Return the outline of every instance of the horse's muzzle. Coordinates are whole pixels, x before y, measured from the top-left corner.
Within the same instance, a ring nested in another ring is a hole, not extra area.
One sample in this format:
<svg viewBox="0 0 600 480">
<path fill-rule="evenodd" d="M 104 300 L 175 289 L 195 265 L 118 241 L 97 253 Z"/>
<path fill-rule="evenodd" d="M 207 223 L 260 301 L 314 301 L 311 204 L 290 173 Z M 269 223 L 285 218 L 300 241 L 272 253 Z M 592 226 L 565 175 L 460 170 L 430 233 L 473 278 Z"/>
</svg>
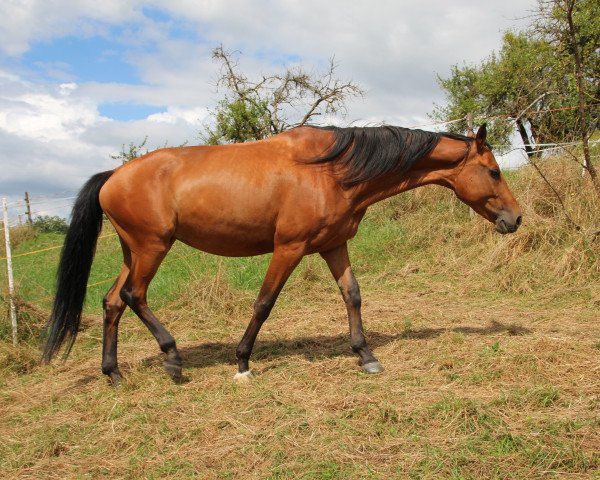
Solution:
<svg viewBox="0 0 600 480">
<path fill-rule="evenodd" d="M 516 215 L 512 215 L 507 213 L 501 213 L 497 218 L 495 222 L 496 231 L 502 234 L 513 233 L 518 229 L 522 222 L 522 216 L 520 213 Z"/>
</svg>

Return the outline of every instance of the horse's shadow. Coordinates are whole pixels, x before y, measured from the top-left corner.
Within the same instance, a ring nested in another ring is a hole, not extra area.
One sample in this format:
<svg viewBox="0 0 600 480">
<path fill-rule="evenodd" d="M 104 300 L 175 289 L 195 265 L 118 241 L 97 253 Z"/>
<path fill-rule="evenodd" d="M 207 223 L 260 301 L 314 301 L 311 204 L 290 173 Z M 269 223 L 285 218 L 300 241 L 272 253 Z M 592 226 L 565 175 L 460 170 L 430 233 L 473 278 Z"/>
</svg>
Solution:
<svg viewBox="0 0 600 480">
<path fill-rule="evenodd" d="M 284 357 L 301 355 L 310 361 L 326 358 L 353 356 L 349 344 L 349 334 L 339 334 L 330 336 L 320 335 L 282 340 L 275 339 L 263 341 L 258 340 L 252 355 L 254 360 L 277 357 Z M 367 337 L 369 345 L 372 349 L 383 346 L 400 339 L 413 340 L 423 340 L 437 337 L 445 333 L 461 333 L 465 335 L 487 335 L 505 333 L 512 335 L 523 335 L 531 333 L 529 329 L 512 323 L 507 325 L 497 321 L 492 321 L 489 325 L 481 327 L 463 326 L 448 328 L 434 328 L 408 329 L 396 334 L 390 334 L 373 331 L 368 332 Z M 192 346 L 184 346 L 179 349 L 185 368 L 203 368 L 219 364 L 234 364 L 237 342 L 210 342 Z M 157 365 L 162 363 L 163 357 L 158 355 L 147 358 L 144 363 L 148 365 Z"/>
</svg>

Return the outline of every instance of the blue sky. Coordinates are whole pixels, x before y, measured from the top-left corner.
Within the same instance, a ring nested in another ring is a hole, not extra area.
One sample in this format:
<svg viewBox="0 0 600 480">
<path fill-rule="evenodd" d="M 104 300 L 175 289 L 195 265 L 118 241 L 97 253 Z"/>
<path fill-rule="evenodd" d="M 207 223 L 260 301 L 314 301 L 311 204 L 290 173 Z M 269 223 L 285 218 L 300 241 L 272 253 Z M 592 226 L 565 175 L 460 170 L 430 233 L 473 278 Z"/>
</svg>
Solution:
<svg viewBox="0 0 600 480">
<path fill-rule="evenodd" d="M 148 136 L 147 148 L 197 142 L 204 124 L 211 121 L 210 112 L 224 93 L 215 89 L 218 67 L 211 58 L 211 50 L 222 43 L 227 49 L 239 51 L 240 66 L 250 78 L 282 70 L 285 66 L 300 64 L 308 70 L 318 72 L 335 55 L 339 78 L 355 80 L 367 93 L 364 99 L 351 99 L 346 117 L 324 119 L 328 122 L 361 124 L 386 123 L 407 126 L 426 124 L 434 102 L 443 103 L 445 98 L 435 82 L 436 74 L 446 74 L 453 63 L 478 62 L 499 47 L 503 30 L 516 27 L 535 5 L 535 0 L 507 0 L 503 2 L 409 0 L 402 2 L 387 0 L 371 3 L 334 0 L 327 2 L 314 1 L 174 0 L 169 1 L 72 0 L 16 0 L 0 3 L 0 196 L 21 197 L 24 189 L 42 194 L 76 189 L 93 173 L 118 166 L 111 154 L 119 153 L 121 146 L 140 142 Z"/>
<path fill-rule="evenodd" d="M 35 82 L 67 82 L 84 83 L 88 82 L 136 85 L 140 86 L 153 81 L 149 79 L 143 79 L 136 64 L 136 57 L 151 55 L 157 51 L 157 41 L 137 41 L 136 37 L 143 36 L 142 30 L 149 25 L 162 29 L 169 39 L 177 39 L 200 44 L 202 40 L 194 29 L 179 17 L 171 15 L 166 11 L 152 7 L 141 7 L 140 12 L 143 16 L 144 22 L 136 22 L 125 25 L 110 25 L 100 21 L 96 21 L 88 34 L 85 30 L 54 38 L 32 41 L 26 51 L 22 55 L 5 57 L 6 64 L 16 71 L 20 72 L 23 79 Z M 121 121 L 127 121 L 144 119 L 153 114 L 166 111 L 167 107 L 158 97 L 155 102 L 143 104 L 124 101 L 99 103 L 99 111 L 102 116 Z"/>
<path fill-rule="evenodd" d="M 31 70 L 31 80 L 51 81 L 98 82 L 113 82 L 133 84 L 142 84 L 134 65 L 126 61 L 127 54 L 123 44 L 111 38 L 95 36 L 87 38 L 81 38 L 71 35 L 66 37 L 52 39 L 47 41 L 35 42 L 25 54 L 18 58 L 19 65 L 24 71 Z M 121 33 L 111 29 L 116 37 Z"/>
<path fill-rule="evenodd" d="M 127 59 L 142 51 L 147 54 L 152 50 L 151 44 L 131 50 L 122 39 L 125 34 L 122 28 L 109 28 L 109 35 L 80 38 L 74 35 L 34 43 L 26 53 L 14 61 L 26 80 L 46 82 L 67 82 L 84 83 L 89 82 L 143 85 L 137 67 Z M 127 121 L 144 119 L 153 114 L 166 111 L 166 105 L 157 100 L 156 104 L 142 104 L 134 102 L 103 102 L 98 104 L 98 110 L 101 116 L 120 121 Z"/>
</svg>

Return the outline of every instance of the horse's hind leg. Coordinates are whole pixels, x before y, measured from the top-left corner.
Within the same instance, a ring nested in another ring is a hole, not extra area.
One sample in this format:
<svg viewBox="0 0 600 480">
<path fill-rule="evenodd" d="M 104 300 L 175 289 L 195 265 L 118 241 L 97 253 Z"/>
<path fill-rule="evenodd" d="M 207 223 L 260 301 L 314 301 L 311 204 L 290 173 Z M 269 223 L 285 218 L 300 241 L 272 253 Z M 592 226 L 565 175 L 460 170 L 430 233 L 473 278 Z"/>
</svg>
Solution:
<svg viewBox="0 0 600 480">
<path fill-rule="evenodd" d="M 340 289 L 347 308 L 350 331 L 351 346 L 353 351 L 359 356 L 362 369 L 367 373 L 380 373 L 384 369 L 371 352 L 367 344 L 363 331 L 361 313 L 361 299 L 359 287 L 352 271 L 347 249 L 347 245 L 345 242 L 343 245 L 327 252 L 321 252 L 321 255 L 325 260 Z"/>
<path fill-rule="evenodd" d="M 120 297 L 120 291 L 124 284 L 129 272 L 129 268 L 124 264 L 118 277 L 104 298 L 103 303 L 103 322 L 104 326 L 103 337 L 102 366 L 102 373 L 108 375 L 113 385 L 118 386 L 121 381 L 121 375 L 118 367 L 117 352 L 118 324 L 126 305 Z"/>
<path fill-rule="evenodd" d="M 182 362 L 173 337 L 155 316 L 148 306 L 146 296 L 148 287 L 158 268 L 171 246 L 172 242 L 166 245 L 162 243 L 159 249 L 155 246 L 140 249 L 141 253 L 132 253 L 130 272 L 120 292 L 121 299 L 131 308 L 147 327 L 156 339 L 161 349 L 167 356 L 165 363 L 165 369 L 175 381 L 179 381 L 181 377 Z"/>
</svg>

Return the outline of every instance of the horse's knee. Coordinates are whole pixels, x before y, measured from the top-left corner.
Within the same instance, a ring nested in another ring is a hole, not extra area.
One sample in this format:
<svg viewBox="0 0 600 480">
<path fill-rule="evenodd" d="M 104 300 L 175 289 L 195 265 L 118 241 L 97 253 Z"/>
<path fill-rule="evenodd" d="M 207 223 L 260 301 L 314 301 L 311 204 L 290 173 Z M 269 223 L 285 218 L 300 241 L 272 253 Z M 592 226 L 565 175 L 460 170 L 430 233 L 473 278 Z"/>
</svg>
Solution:
<svg viewBox="0 0 600 480">
<path fill-rule="evenodd" d="M 127 285 L 125 285 L 120 289 L 119 294 L 119 296 L 123 302 L 127 304 L 130 307 L 133 299 L 132 292 L 131 288 Z"/>
</svg>

